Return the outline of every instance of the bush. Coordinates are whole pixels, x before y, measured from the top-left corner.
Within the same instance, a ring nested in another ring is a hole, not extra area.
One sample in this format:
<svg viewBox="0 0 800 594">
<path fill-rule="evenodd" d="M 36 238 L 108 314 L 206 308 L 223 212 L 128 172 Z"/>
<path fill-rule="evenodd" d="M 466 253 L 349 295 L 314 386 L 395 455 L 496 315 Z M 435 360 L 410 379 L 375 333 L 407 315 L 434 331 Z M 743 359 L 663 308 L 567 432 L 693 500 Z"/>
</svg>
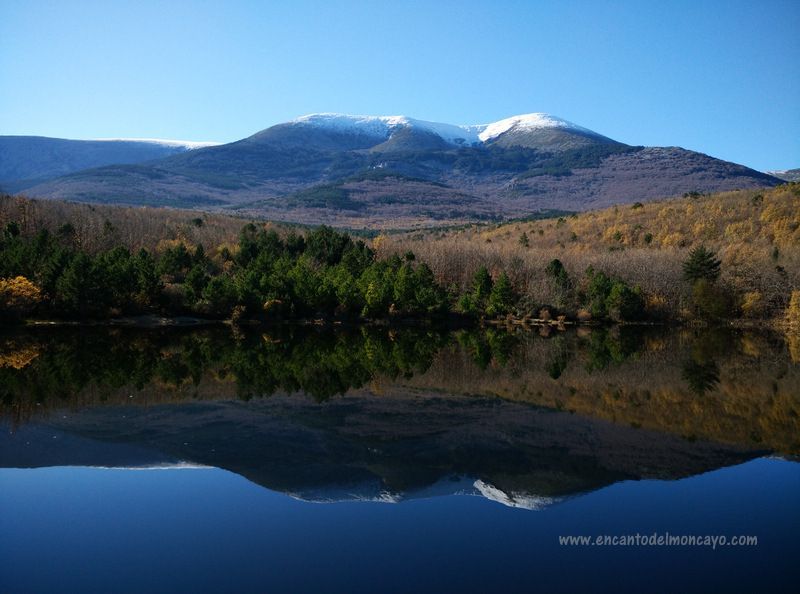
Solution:
<svg viewBox="0 0 800 594">
<path fill-rule="evenodd" d="M 765 302 L 761 293 L 757 291 L 745 293 L 742 299 L 741 310 L 744 317 L 753 319 L 762 317 L 765 312 Z"/>
<path fill-rule="evenodd" d="M 14 318 L 18 318 L 31 313 L 42 300 L 42 293 L 38 286 L 33 283 L 23 276 L 6 279 L 0 279 L 0 314 Z"/>
<path fill-rule="evenodd" d="M 606 301 L 606 309 L 610 318 L 616 321 L 633 321 L 642 319 L 644 317 L 645 305 L 641 290 L 637 287 L 632 289 L 624 283 L 619 281 L 615 281 L 612 286 Z"/>
<path fill-rule="evenodd" d="M 694 315 L 701 319 L 720 319 L 729 316 L 732 310 L 730 296 L 721 288 L 716 286 L 710 281 L 706 279 L 700 279 L 693 284 L 692 291 L 692 303 Z"/>
</svg>

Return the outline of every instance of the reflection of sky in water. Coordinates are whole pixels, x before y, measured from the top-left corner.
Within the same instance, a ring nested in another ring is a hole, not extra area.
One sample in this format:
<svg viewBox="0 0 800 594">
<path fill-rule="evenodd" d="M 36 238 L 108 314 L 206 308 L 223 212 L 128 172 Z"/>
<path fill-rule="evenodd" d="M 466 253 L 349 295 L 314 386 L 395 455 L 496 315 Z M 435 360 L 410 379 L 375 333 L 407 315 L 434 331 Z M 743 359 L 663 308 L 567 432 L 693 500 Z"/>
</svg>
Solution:
<svg viewBox="0 0 800 594">
<path fill-rule="evenodd" d="M 446 334 L 426 330 L 362 329 L 346 332 L 284 328 L 232 338 L 226 328 L 177 333 L 119 333 L 96 329 L 16 333 L 0 344 L 0 592 L 449 591 L 590 591 L 600 582 L 635 591 L 771 591 L 797 583 L 800 571 L 787 560 L 798 557 L 800 464 L 762 456 L 769 451 L 797 454 L 800 370 L 781 337 L 754 333 L 621 329 L 583 329 L 543 338 L 531 333 L 508 334 L 497 329 Z M 558 547 L 557 535 L 653 534 L 758 535 L 759 547 L 738 549 Z"/>
<path fill-rule="evenodd" d="M 800 465 L 776 459 L 761 459 L 678 481 L 626 481 L 532 513 L 477 497 L 453 495 L 411 499 L 394 505 L 360 502 L 315 505 L 264 489 L 230 472 L 212 468 L 166 469 L 155 472 L 84 468 L 0 469 L 0 590 L 7 592 L 96 592 L 349 591 L 571 591 L 590 588 L 600 580 L 624 589 L 767 591 L 795 583 L 800 574 L 795 562 L 798 548 Z M 677 534 L 755 534 L 760 546 L 712 550 L 703 548 L 569 548 L 557 546 L 557 535 L 651 533 L 656 531 Z"/>
</svg>

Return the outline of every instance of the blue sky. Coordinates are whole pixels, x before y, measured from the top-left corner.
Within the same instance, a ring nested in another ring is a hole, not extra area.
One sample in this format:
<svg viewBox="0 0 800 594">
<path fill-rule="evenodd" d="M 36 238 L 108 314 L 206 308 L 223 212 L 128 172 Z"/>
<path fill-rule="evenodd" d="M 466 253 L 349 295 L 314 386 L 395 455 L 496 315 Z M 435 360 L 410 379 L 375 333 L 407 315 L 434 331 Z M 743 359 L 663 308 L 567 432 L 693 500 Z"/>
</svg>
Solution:
<svg viewBox="0 0 800 594">
<path fill-rule="evenodd" d="M 398 114 L 451 123 L 483 123 L 522 113 L 540 111 L 554 114 L 630 144 L 682 146 L 762 169 L 800 167 L 800 4 L 797 0 L 651 1 L 524 1 L 318 2 L 135 0 L 72 1 L 0 0 L 0 134 L 31 134 L 75 138 L 110 137 L 146 137 L 231 141 L 305 113 L 325 111 L 371 114 Z"/>
</svg>

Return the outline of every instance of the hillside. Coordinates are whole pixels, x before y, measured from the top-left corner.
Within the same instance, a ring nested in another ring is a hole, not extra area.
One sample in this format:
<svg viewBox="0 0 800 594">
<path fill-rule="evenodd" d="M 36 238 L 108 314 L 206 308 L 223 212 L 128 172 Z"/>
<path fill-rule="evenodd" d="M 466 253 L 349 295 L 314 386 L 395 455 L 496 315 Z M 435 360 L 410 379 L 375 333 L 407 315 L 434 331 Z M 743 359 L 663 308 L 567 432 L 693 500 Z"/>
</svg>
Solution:
<svg viewBox="0 0 800 594">
<path fill-rule="evenodd" d="M 795 182 L 800 181 L 800 168 L 795 168 L 795 169 L 772 171 L 768 172 L 769 174 L 786 181 L 793 181 Z"/>
<path fill-rule="evenodd" d="M 289 226 L 262 222 L 250 225 L 245 218 L 162 209 L 84 205 L 6 197 L 0 200 L 0 219 L 7 243 L 3 277 L 26 276 L 45 288 L 45 311 L 62 314 L 56 279 L 68 262 L 84 253 L 81 265 L 113 277 L 130 264 L 158 272 L 149 299 L 142 302 L 136 285 L 119 279 L 118 311 L 229 314 L 234 306 L 246 305 L 247 314 L 259 318 L 274 299 L 286 306 L 283 315 L 332 316 L 440 315 L 449 311 L 475 317 L 513 314 L 520 318 L 556 317 L 620 321 L 657 320 L 783 319 L 793 291 L 800 291 L 800 187 L 796 183 L 761 192 L 740 191 L 621 206 L 586 213 L 518 222 L 379 235 L 366 246 L 328 228 L 298 233 Z M 701 247 L 710 252 L 711 272 L 702 277 L 706 285 L 687 279 L 683 266 Z M 85 289 L 97 292 L 93 315 L 110 315 L 104 280 Z M 89 297 L 72 303 L 84 307 Z M 133 256 L 142 247 L 151 253 Z"/>
<path fill-rule="evenodd" d="M 644 289 L 651 312 L 685 312 L 689 306 L 689 287 L 683 278 L 682 265 L 692 248 L 704 245 L 716 251 L 721 261 L 721 284 L 735 296 L 736 307 L 746 306 L 740 315 L 757 318 L 783 314 L 792 290 L 800 289 L 800 185 L 788 184 L 766 191 L 739 191 L 705 195 L 695 194 L 676 199 L 620 206 L 557 218 L 488 225 L 470 225 L 450 230 L 433 230 L 381 236 L 374 241 L 382 257 L 412 251 L 431 266 L 440 282 L 461 288 L 469 286 L 476 270 L 485 265 L 495 277 L 506 270 L 519 294 L 534 304 L 555 304 L 574 311 L 575 305 L 558 290 L 544 268 L 554 258 L 560 259 L 573 283 L 584 287 L 589 266 Z"/>
<path fill-rule="evenodd" d="M 140 163 L 163 158 L 190 150 L 212 145 L 208 143 L 174 140 L 136 139 L 74 140 L 33 136 L 0 136 L 0 191 L 16 192 L 50 179 L 86 169 L 112 165 Z"/>
<path fill-rule="evenodd" d="M 268 128 L 237 142 L 194 150 L 147 163 L 114 165 L 84 170 L 25 188 L 29 196 L 97 203 L 182 207 L 218 211 L 233 209 L 247 215 L 285 221 L 315 224 L 327 223 L 350 228 L 413 228 L 522 217 L 549 210 L 582 211 L 636 200 L 644 201 L 696 191 L 704 192 L 773 186 L 781 182 L 775 177 L 679 147 L 632 147 L 570 122 L 545 114 L 528 114 L 480 125 L 459 126 L 398 116 L 350 116 L 338 114 L 314 114 Z"/>
</svg>

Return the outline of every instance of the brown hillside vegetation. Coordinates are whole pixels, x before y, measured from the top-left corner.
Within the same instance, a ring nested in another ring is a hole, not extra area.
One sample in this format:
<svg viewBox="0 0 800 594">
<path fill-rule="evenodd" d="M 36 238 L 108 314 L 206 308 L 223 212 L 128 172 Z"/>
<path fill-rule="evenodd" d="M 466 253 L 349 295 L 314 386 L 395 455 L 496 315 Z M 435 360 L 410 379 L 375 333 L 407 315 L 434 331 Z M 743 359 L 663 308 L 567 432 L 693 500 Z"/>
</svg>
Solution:
<svg viewBox="0 0 800 594">
<path fill-rule="evenodd" d="M 463 288 L 468 285 L 479 266 L 486 266 L 495 278 L 502 270 L 509 274 L 516 290 L 534 305 L 549 305 L 569 310 L 570 305 L 544 271 L 551 259 L 559 258 L 573 281 L 580 285 L 589 266 L 644 290 L 649 314 L 686 314 L 690 288 L 683 279 L 682 266 L 692 248 L 702 244 L 715 251 L 722 262 L 720 284 L 735 297 L 737 314 L 753 318 L 779 317 L 787 307 L 792 290 L 800 289 L 800 184 L 787 184 L 771 190 L 726 192 L 710 195 L 688 195 L 679 199 L 627 205 L 558 218 L 493 225 L 475 225 L 455 230 L 383 235 L 375 239 L 381 255 L 412 251 L 431 266 L 440 281 Z"/>
<path fill-rule="evenodd" d="M 12 221 L 20 225 L 21 234 L 31 237 L 44 228 L 55 234 L 65 225 L 71 225 L 78 247 L 92 254 L 116 245 L 123 245 L 133 252 L 141 248 L 156 251 L 162 241 L 182 241 L 189 245 L 203 245 L 208 248 L 235 243 L 243 226 L 253 220 L 248 218 L 169 208 L 145 207 L 127 207 L 83 204 L 51 200 L 38 200 L 14 196 L 0 196 L 0 227 Z"/>
</svg>

